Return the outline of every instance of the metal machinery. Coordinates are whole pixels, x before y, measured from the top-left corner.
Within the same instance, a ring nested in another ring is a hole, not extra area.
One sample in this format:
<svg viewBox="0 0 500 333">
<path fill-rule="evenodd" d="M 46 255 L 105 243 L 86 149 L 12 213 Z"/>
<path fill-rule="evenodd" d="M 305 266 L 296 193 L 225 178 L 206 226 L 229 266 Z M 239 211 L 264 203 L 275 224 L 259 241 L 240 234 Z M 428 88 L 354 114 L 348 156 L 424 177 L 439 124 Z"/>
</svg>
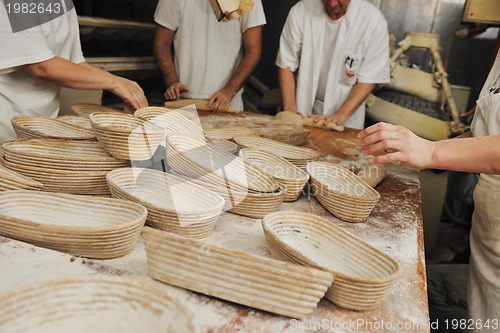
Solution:
<svg viewBox="0 0 500 333">
<path fill-rule="evenodd" d="M 405 38 L 398 44 L 400 46 L 391 54 L 391 81 L 369 96 L 366 101 L 368 117 L 377 122 L 382 121 L 394 124 L 404 125 L 418 135 L 431 140 L 442 140 L 463 133 L 464 129 L 447 77 L 439 52 L 439 35 L 412 32 L 406 34 Z M 404 65 L 404 54 L 411 48 L 416 48 L 428 51 L 432 58 L 432 67 L 435 71 L 430 73 L 417 68 L 412 68 Z M 394 98 L 398 99 L 398 102 L 393 102 Z"/>
</svg>

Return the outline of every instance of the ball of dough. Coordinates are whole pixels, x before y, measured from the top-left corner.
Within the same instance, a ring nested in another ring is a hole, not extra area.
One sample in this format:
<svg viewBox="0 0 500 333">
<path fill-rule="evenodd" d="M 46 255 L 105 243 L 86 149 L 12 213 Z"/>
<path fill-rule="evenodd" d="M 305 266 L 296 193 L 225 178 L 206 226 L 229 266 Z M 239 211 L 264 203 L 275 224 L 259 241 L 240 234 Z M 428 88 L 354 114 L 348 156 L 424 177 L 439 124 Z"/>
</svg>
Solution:
<svg viewBox="0 0 500 333">
<path fill-rule="evenodd" d="M 274 118 L 278 120 L 285 120 L 292 123 L 298 127 L 302 127 L 303 125 L 303 121 L 301 117 L 296 113 L 291 111 L 282 111 L 277 114 Z"/>
</svg>

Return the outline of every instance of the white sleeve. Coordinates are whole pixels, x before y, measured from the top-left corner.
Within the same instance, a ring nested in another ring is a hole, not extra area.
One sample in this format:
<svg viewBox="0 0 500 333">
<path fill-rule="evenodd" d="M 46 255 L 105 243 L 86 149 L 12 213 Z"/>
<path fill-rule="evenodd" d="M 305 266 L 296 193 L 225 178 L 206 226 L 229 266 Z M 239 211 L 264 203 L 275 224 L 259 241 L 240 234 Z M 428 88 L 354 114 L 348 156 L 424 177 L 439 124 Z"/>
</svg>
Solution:
<svg viewBox="0 0 500 333">
<path fill-rule="evenodd" d="M 76 13 L 76 9 L 72 8 L 68 13 L 71 13 L 71 22 L 70 24 L 71 28 L 69 37 L 67 41 L 73 43 L 70 52 L 69 58 L 68 60 L 76 64 L 82 63 L 86 61 L 83 54 L 81 45 L 79 28 L 78 19 Z"/>
<path fill-rule="evenodd" d="M 180 15 L 179 6 L 177 0 L 159 0 L 154 16 L 155 22 L 162 26 L 171 30 L 176 31 L 179 25 L 180 19 Z"/>
<path fill-rule="evenodd" d="M 381 15 L 374 27 L 371 34 L 363 37 L 367 38 L 367 47 L 362 64 L 358 74 L 358 82 L 369 83 L 386 83 L 390 81 L 390 65 L 389 42 L 389 37 L 386 19 Z"/>
<path fill-rule="evenodd" d="M 7 14 L 5 6 L 0 5 L 0 70 L 43 61 L 53 58 L 55 55 L 47 43 L 42 31 L 37 27 L 14 33 L 12 31 Z"/>
<path fill-rule="evenodd" d="M 248 14 L 244 15 L 240 18 L 241 32 L 244 33 L 248 29 L 253 27 L 265 25 L 267 23 L 266 20 L 265 14 L 261 0 L 254 0 L 254 5 L 252 9 Z"/>
<path fill-rule="evenodd" d="M 302 49 L 303 32 L 300 19 L 298 17 L 296 7 L 292 7 L 290 11 L 282 31 L 280 39 L 280 43 L 277 58 L 275 64 L 281 68 L 290 68 L 291 72 L 295 72 L 299 66 L 301 49 Z"/>
</svg>

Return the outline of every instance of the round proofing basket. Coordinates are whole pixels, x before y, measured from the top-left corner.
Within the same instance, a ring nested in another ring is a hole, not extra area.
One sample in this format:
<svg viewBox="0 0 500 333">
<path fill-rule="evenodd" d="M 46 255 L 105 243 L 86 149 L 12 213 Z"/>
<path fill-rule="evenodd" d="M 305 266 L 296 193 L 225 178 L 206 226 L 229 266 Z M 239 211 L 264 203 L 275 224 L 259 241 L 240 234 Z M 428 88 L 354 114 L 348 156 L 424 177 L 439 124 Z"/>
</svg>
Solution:
<svg viewBox="0 0 500 333">
<path fill-rule="evenodd" d="M 262 137 L 285 143 L 298 146 L 302 145 L 306 143 L 311 131 L 302 127 L 297 128 L 269 128 L 261 129 L 259 133 Z"/>
<path fill-rule="evenodd" d="M 197 331 L 192 322 L 193 314 L 189 313 L 186 307 L 162 289 L 149 282 L 145 281 L 111 277 L 104 277 L 96 278 L 85 278 L 43 281 L 0 296 L 0 331 L 4 333 L 30 332 L 45 333 L 63 333 L 72 332 L 76 333 L 93 332 L 121 332 L 125 333 L 146 332 L 156 333 L 173 332 L 188 333 Z"/>
<path fill-rule="evenodd" d="M 327 162 L 312 162 L 307 165 L 307 171 L 311 178 L 313 192 L 319 202 L 329 211 L 338 218 L 348 222 L 362 222 L 366 220 L 377 203 L 380 198 L 380 194 L 357 176 L 346 168 Z"/>
<path fill-rule="evenodd" d="M 122 168 L 109 172 L 106 178 L 111 192 L 114 197 L 135 202 L 145 206 L 148 211 L 147 224 L 155 228 L 192 238 L 204 238 L 213 230 L 224 205 L 224 200 L 220 195 L 173 175 L 150 169 L 128 168 Z"/>
<path fill-rule="evenodd" d="M 274 257 L 291 262 L 325 270 L 333 273 L 334 281 L 325 296 L 328 300 L 345 309 L 361 311 L 374 309 L 380 305 L 399 276 L 399 265 L 394 259 L 327 220 L 311 214 L 293 211 L 282 211 L 266 215 L 262 221 L 263 230 L 271 252 Z"/>
<path fill-rule="evenodd" d="M 130 115 L 111 113 L 95 113 L 90 116 L 91 124 L 98 140 L 107 152 L 119 159 L 130 160 L 146 160 L 152 157 L 160 143 L 164 141 L 165 133 L 163 129 L 149 122 L 134 117 Z"/>
<path fill-rule="evenodd" d="M 145 208 L 138 204 L 116 199 L 21 190 L 0 192 L 0 234 L 28 242 L 35 245 L 53 249 L 71 254 L 90 258 L 109 259 L 125 255 L 133 249 L 146 219 L 147 212 Z"/>
<path fill-rule="evenodd" d="M 268 152 L 256 149 L 243 148 L 245 149 L 240 150 L 240 155 L 246 162 L 250 164 L 276 179 L 281 184 L 287 188 L 287 194 L 284 200 L 286 202 L 294 201 L 298 199 L 305 185 L 309 179 L 309 175 L 304 171 L 283 158 Z"/>
</svg>

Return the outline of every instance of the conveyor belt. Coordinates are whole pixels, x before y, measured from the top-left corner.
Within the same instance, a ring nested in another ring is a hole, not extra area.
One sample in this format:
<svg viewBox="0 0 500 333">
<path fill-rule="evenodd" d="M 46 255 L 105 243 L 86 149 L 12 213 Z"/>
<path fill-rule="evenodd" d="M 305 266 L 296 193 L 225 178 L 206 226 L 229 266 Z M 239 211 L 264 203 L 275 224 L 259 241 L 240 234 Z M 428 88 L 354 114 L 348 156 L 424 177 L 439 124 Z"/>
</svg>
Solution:
<svg viewBox="0 0 500 333">
<path fill-rule="evenodd" d="M 381 89 L 373 94 L 382 99 L 408 109 L 414 111 L 424 114 L 431 117 L 445 121 L 451 121 L 450 115 L 445 111 L 441 109 L 439 103 L 432 102 L 403 92 L 393 90 L 385 89 Z"/>
</svg>

